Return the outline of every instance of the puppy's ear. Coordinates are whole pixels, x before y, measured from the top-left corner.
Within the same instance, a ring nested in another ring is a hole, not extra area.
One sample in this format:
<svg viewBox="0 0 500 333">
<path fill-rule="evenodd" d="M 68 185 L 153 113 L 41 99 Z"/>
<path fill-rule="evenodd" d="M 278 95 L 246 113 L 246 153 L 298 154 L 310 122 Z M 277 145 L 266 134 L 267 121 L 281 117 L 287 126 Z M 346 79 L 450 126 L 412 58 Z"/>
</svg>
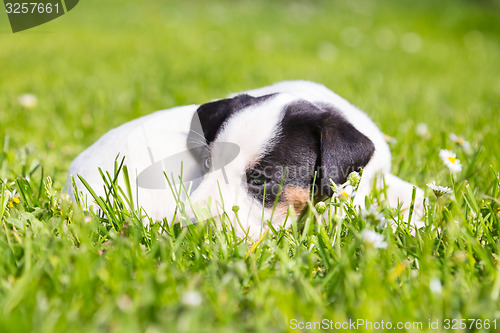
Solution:
<svg viewBox="0 0 500 333">
<path fill-rule="evenodd" d="M 313 104 L 303 100 L 287 105 L 284 121 L 288 120 L 291 123 L 300 125 L 300 127 L 293 127 L 295 138 L 307 132 L 296 128 L 307 128 L 312 129 L 312 135 L 311 139 L 316 142 L 317 151 L 316 168 L 318 172 L 316 183 L 319 188 L 319 196 L 327 195 L 331 196 L 333 192 L 330 179 L 336 184 L 341 184 L 345 182 L 350 173 L 366 166 L 370 160 L 375 150 L 373 142 L 353 126 L 340 112 L 330 105 Z"/>
<path fill-rule="evenodd" d="M 258 97 L 253 97 L 245 94 L 241 94 L 233 98 L 219 100 L 207 103 L 200 106 L 194 115 L 191 124 L 191 131 L 199 132 L 201 126 L 202 132 L 197 134 L 202 134 L 205 139 L 207 144 L 209 144 L 215 140 L 217 134 L 226 121 L 235 113 L 249 106 L 259 103 L 270 96 L 269 95 Z"/>
<path fill-rule="evenodd" d="M 214 141 L 217 135 L 228 119 L 233 115 L 243 109 L 252 105 L 260 103 L 273 95 L 266 95 L 258 97 L 254 97 L 245 94 L 241 94 L 232 98 L 224 99 L 211 102 L 201 105 L 195 113 L 192 118 L 190 131 L 187 140 L 187 146 L 192 154 L 199 162 L 203 162 L 208 154 L 207 146 Z"/>
<path fill-rule="evenodd" d="M 337 111 L 333 109 L 322 110 L 320 126 L 320 137 L 319 174 L 322 194 L 333 195 L 330 179 L 336 184 L 340 184 L 344 183 L 351 172 L 356 171 L 366 166 L 370 160 L 375 150 L 373 142 L 366 136 L 359 131 Z"/>
<path fill-rule="evenodd" d="M 245 95 L 239 95 L 234 98 L 224 99 L 211 102 L 201 105 L 194 114 L 191 122 L 190 131 L 187 140 L 187 146 L 191 154 L 201 163 L 207 158 L 208 154 L 207 146 L 214 141 L 217 134 L 223 124 L 231 115 L 252 103 L 253 96 Z"/>
</svg>

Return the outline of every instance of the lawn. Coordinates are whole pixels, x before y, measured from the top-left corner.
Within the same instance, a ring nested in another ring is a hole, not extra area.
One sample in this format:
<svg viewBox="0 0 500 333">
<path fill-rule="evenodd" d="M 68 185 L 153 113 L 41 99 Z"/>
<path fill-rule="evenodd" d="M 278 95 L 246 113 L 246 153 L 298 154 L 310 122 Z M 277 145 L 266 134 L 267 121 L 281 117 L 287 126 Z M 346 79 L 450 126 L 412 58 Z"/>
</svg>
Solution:
<svg viewBox="0 0 500 333">
<path fill-rule="evenodd" d="M 259 332 L 310 331 L 310 326 L 346 331 L 379 331 L 402 324 L 402 332 L 491 331 L 500 330 L 500 133 L 500 5 L 493 0 L 421 1 L 168 1 L 83 0 L 69 13 L 44 25 L 13 35 L 5 13 L 0 16 L 0 332 Z M 378 193 L 370 199 L 373 209 L 368 211 L 332 199 L 327 210 L 344 209 L 346 218 L 321 218 L 311 210 L 290 229 L 271 232 L 257 243 L 235 238 L 230 228 L 212 232 L 211 222 L 188 227 L 144 228 L 136 212 L 119 199 L 106 217 L 85 211 L 62 194 L 67 168 L 75 156 L 111 128 L 142 115 L 183 104 L 202 103 L 234 92 L 266 85 L 285 79 L 306 79 L 322 83 L 367 112 L 388 137 L 393 155 L 393 172 L 426 190 L 426 226 L 412 236 L 395 211 L 376 205 Z M 452 150 L 461 163 L 462 171 L 452 174 L 439 157 L 440 149 Z M 451 193 L 437 197 L 426 184 L 431 182 L 451 188 Z M 396 230 L 380 228 L 381 222 L 393 220 L 400 226 Z M 365 237 L 367 229 L 382 235 L 381 243 Z"/>
</svg>

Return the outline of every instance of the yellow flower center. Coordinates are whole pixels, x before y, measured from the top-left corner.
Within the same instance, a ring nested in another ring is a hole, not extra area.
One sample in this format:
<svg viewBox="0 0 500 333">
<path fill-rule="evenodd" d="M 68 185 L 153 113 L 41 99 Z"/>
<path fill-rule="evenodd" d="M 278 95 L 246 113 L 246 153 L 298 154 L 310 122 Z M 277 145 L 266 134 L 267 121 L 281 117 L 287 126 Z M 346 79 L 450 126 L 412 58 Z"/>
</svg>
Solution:
<svg viewBox="0 0 500 333">
<path fill-rule="evenodd" d="M 341 195 L 342 197 L 347 198 L 349 197 L 349 194 L 347 192 L 343 191 Z"/>
<path fill-rule="evenodd" d="M 18 196 L 14 196 L 16 197 L 13 197 L 12 201 L 17 204 L 21 203 L 20 202 L 20 200 Z"/>
<path fill-rule="evenodd" d="M 447 157 L 450 162 L 454 164 L 455 164 L 456 160 L 456 158 L 454 157 L 451 156 Z"/>
</svg>

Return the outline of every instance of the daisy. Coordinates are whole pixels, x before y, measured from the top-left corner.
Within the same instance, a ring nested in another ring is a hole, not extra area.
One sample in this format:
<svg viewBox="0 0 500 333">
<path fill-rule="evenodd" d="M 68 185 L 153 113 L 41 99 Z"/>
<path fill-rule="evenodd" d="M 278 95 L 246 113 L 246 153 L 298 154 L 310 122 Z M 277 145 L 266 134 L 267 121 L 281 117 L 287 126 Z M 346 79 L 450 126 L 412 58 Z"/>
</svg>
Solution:
<svg viewBox="0 0 500 333">
<path fill-rule="evenodd" d="M 429 282 L 429 287 L 431 291 L 431 292 L 438 295 L 442 293 L 442 286 L 441 282 L 439 278 L 432 278 Z"/>
<path fill-rule="evenodd" d="M 368 229 L 364 229 L 361 233 L 361 237 L 365 242 L 370 244 L 376 248 L 387 248 L 388 244 L 388 243 L 384 241 L 384 236 L 372 230 Z"/>
<path fill-rule="evenodd" d="M 397 139 L 386 134 L 384 136 L 385 141 L 390 144 L 397 144 Z"/>
<path fill-rule="evenodd" d="M 9 197 L 9 201 L 8 203 L 9 207 L 13 208 L 14 207 L 14 203 L 17 204 L 21 203 L 20 202 L 20 197 L 16 190 L 15 189 L 11 192 L 12 191 L 7 191 Z"/>
<path fill-rule="evenodd" d="M 464 151 L 468 154 L 470 154 L 472 153 L 472 149 L 470 143 L 463 138 L 465 137 L 459 136 L 455 135 L 457 134 L 451 133 L 450 132 L 449 139 L 461 146 Z"/>
<path fill-rule="evenodd" d="M 430 136 L 430 133 L 428 127 L 425 123 L 419 123 L 416 128 L 416 134 L 423 138 L 426 138 Z"/>
<path fill-rule="evenodd" d="M 373 222 L 377 223 L 377 227 L 381 229 L 385 227 L 387 221 L 383 213 L 378 211 L 377 210 L 373 205 L 370 205 L 368 209 L 362 209 L 361 212 L 362 219 L 368 222 Z"/>
<path fill-rule="evenodd" d="M 464 150 L 465 153 L 470 155 L 471 154 L 473 153 L 472 148 L 469 142 L 468 141 L 464 141 L 462 145 L 461 145 L 463 150 Z"/>
<path fill-rule="evenodd" d="M 342 201 L 344 201 L 355 195 L 354 188 L 352 185 L 338 186 L 337 184 L 334 188 L 334 192 L 335 192 L 334 196 L 338 198 Z"/>
<path fill-rule="evenodd" d="M 456 173 L 461 171 L 462 170 L 462 166 L 459 159 L 456 158 L 456 154 L 454 152 L 447 150 L 444 149 L 440 150 L 439 156 L 443 161 L 444 164 L 449 168 L 451 172 Z"/>
<path fill-rule="evenodd" d="M 185 306 L 195 307 L 199 306 L 202 302 L 202 298 L 201 294 L 195 291 L 186 291 L 182 296 L 181 300 L 182 304 L 187 305 Z"/>
<path fill-rule="evenodd" d="M 437 197 L 439 197 L 445 194 L 452 193 L 452 190 L 448 187 L 440 186 L 436 185 L 434 181 L 432 182 L 427 184 L 428 187 L 431 188 L 436 196 Z"/>
<path fill-rule="evenodd" d="M 36 107 L 38 103 L 38 99 L 37 99 L 36 95 L 30 93 L 26 93 L 24 94 L 23 94 L 18 97 L 18 101 L 21 106 L 27 109 L 32 109 Z"/>
</svg>

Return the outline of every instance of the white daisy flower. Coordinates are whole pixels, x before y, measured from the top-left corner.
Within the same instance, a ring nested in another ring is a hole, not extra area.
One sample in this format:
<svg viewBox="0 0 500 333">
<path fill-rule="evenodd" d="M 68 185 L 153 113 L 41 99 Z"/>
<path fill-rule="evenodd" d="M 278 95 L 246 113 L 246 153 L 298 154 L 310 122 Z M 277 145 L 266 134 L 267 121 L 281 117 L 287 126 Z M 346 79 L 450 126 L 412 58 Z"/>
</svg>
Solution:
<svg viewBox="0 0 500 333">
<path fill-rule="evenodd" d="M 193 291 L 186 291 L 182 296 L 181 301 L 184 305 L 192 307 L 196 307 L 202 304 L 202 297 L 199 292 Z"/>
<path fill-rule="evenodd" d="M 132 308 L 133 304 L 133 302 L 129 295 L 124 294 L 117 299 L 117 306 L 123 311 L 127 311 Z"/>
<path fill-rule="evenodd" d="M 18 101 L 21 106 L 27 109 L 32 109 L 37 106 L 38 102 L 37 96 L 31 93 L 26 93 L 24 94 L 23 94 L 18 97 Z"/>
<path fill-rule="evenodd" d="M 456 158 L 456 154 L 453 152 L 448 150 L 442 149 L 441 151 L 440 149 L 439 157 L 442 159 L 444 164 L 449 168 L 451 172 L 456 173 L 460 172 L 462 170 L 462 166 L 459 159 Z"/>
<path fill-rule="evenodd" d="M 6 193 L 9 199 L 8 204 L 10 208 L 14 208 L 14 204 L 18 204 L 21 202 L 20 199 L 20 195 L 18 194 L 16 189 L 12 190 L 14 191 L 8 191 L 7 189 Z"/>
<path fill-rule="evenodd" d="M 384 136 L 385 141 L 390 144 L 397 144 L 397 139 L 386 134 Z"/>
<path fill-rule="evenodd" d="M 416 132 L 420 137 L 425 138 L 429 136 L 430 136 L 430 131 L 429 133 L 428 126 L 424 123 L 419 123 L 416 128 Z"/>
<path fill-rule="evenodd" d="M 15 188 L 13 191 L 9 191 L 7 190 L 6 192 L 9 198 L 9 199 L 13 200 L 11 199 L 15 199 L 14 198 L 19 196 L 17 191 Z"/>
<path fill-rule="evenodd" d="M 445 194 L 453 193 L 452 192 L 452 190 L 448 187 L 440 186 L 436 185 L 434 181 L 433 182 L 426 184 L 429 188 L 431 188 L 436 196 L 437 197 L 439 197 Z"/>
<path fill-rule="evenodd" d="M 361 238 L 367 243 L 371 244 L 373 247 L 378 248 L 387 248 L 388 244 L 388 243 L 384 241 L 384 236 L 372 230 L 368 229 L 364 229 L 361 233 Z"/>
<path fill-rule="evenodd" d="M 450 133 L 449 137 L 451 141 L 455 142 L 456 143 L 461 146 L 461 147 L 467 154 L 471 154 L 472 152 L 471 144 L 461 136 L 457 136 L 456 134 L 452 133 Z"/>
<path fill-rule="evenodd" d="M 354 188 L 352 185 L 338 186 L 337 184 L 334 188 L 335 195 L 334 193 L 334 195 L 342 201 L 344 201 L 355 195 Z"/>
<path fill-rule="evenodd" d="M 438 295 L 442 293 L 442 286 L 441 282 L 439 278 L 432 278 L 429 282 L 429 287 L 432 293 Z"/>
<path fill-rule="evenodd" d="M 373 205 L 370 205 L 368 209 L 363 209 L 361 210 L 361 214 L 362 218 L 366 221 L 375 222 L 377 223 L 377 227 L 381 229 L 385 228 L 386 222 L 387 222 L 385 217 L 383 213 L 378 211 L 377 210 Z"/>
<path fill-rule="evenodd" d="M 464 150 L 465 153 L 469 155 L 473 153 L 471 145 L 468 141 L 464 141 L 462 145 L 461 145 L 463 150 Z"/>
</svg>

